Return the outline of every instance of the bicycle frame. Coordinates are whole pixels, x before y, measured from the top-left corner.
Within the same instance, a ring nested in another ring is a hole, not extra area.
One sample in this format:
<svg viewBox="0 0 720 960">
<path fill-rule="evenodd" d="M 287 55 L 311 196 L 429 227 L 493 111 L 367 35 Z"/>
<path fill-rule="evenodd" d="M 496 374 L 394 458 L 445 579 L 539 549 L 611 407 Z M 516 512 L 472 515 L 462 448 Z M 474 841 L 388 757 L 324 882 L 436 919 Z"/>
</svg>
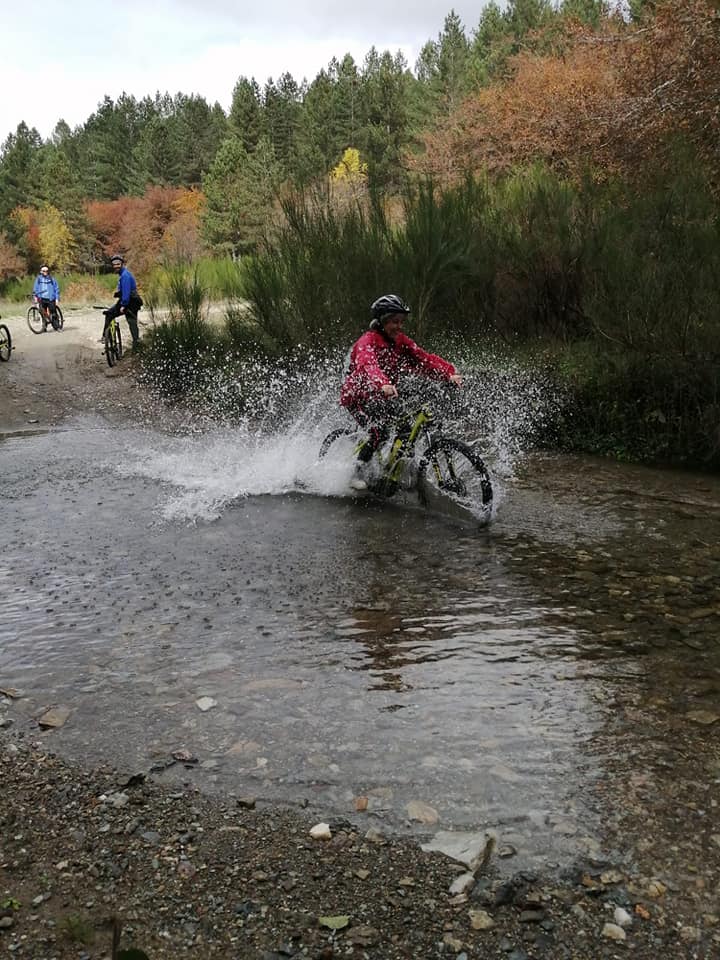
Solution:
<svg viewBox="0 0 720 960">
<path fill-rule="evenodd" d="M 431 410 L 427 405 L 423 405 L 416 414 L 408 432 L 404 428 L 408 421 L 404 419 L 399 420 L 389 452 L 383 457 L 382 450 L 378 449 L 375 454 L 382 467 L 382 474 L 379 483 L 389 485 L 391 490 L 397 489 L 408 462 L 413 459 L 416 443 L 423 434 L 427 435 L 427 444 L 431 443 L 430 426 L 435 424 L 434 416 Z"/>
</svg>

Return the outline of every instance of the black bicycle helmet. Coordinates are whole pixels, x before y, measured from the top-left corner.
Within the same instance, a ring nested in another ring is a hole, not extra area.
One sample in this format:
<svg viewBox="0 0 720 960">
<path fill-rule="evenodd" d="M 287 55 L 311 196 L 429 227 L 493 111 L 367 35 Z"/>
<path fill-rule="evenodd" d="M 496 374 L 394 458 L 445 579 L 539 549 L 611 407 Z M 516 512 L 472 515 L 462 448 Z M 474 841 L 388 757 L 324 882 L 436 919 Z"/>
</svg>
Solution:
<svg viewBox="0 0 720 960">
<path fill-rule="evenodd" d="M 122 255 L 115 253 L 117 254 L 113 255 L 110 259 L 110 262 L 113 264 L 119 262 L 123 264 L 125 263 L 125 259 Z"/>
<path fill-rule="evenodd" d="M 386 316 L 394 314 L 410 314 L 410 307 L 398 296 L 393 293 L 388 295 L 384 295 L 375 300 L 371 306 L 372 319 L 382 321 Z"/>
</svg>

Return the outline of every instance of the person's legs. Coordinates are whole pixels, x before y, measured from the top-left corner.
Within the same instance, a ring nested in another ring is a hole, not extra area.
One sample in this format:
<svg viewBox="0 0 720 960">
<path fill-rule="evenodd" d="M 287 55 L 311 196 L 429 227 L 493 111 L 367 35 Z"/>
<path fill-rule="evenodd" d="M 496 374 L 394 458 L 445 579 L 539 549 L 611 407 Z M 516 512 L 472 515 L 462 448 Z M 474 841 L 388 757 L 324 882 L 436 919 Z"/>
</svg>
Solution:
<svg viewBox="0 0 720 960">
<path fill-rule="evenodd" d="M 132 312 L 126 307 L 125 310 L 125 315 L 131 334 L 133 346 L 135 346 L 139 341 L 139 332 L 137 314 Z"/>
<path fill-rule="evenodd" d="M 357 458 L 360 463 L 366 463 L 370 461 L 378 448 L 387 440 L 389 432 L 387 420 L 389 411 L 387 400 L 383 397 L 371 397 L 360 403 L 347 408 L 356 420 L 368 433 L 368 438 L 359 449 Z"/>
<path fill-rule="evenodd" d="M 47 329 L 48 318 L 52 321 L 52 316 L 50 311 L 51 305 L 51 301 L 41 297 L 39 304 L 42 320 L 42 330 L 44 333 Z"/>
</svg>

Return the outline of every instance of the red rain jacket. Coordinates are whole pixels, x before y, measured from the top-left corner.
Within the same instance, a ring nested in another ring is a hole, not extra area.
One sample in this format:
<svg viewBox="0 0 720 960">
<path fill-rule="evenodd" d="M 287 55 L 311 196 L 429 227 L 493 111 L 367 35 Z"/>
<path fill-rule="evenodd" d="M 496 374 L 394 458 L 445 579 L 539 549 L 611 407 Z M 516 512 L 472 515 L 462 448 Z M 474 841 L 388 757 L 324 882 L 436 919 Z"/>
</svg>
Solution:
<svg viewBox="0 0 720 960">
<path fill-rule="evenodd" d="M 365 400 L 380 390 L 384 384 L 396 385 L 400 376 L 415 373 L 421 373 L 434 380 L 448 380 L 456 371 L 454 366 L 440 357 L 426 352 L 401 331 L 393 342 L 375 330 L 369 330 L 358 339 L 351 349 L 349 371 L 341 389 L 340 404 L 348 408 L 362 406 Z"/>
</svg>

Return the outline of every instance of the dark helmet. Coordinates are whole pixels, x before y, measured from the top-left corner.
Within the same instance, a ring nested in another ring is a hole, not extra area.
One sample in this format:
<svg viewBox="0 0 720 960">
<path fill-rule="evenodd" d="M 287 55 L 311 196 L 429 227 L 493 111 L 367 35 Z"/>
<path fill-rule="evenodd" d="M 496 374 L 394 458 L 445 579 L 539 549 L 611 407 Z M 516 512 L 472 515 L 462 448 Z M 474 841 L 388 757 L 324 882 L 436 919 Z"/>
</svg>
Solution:
<svg viewBox="0 0 720 960">
<path fill-rule="evenodd" d="M 371 306 L 372 319 L 382 321 L 387 315 L 398 314 L 410 314 L 410 307 L 398 296 L 394 294 L 390 294 L 382 296 L 375 300 Z"/>
<path fill-rule="evenodd" d="M 125 260 L 123 256 L 119 254 L 114 254 L 110 259 L 111 264 L 114 264 L 118 262 L 124 264 Z"/>
</svg>

